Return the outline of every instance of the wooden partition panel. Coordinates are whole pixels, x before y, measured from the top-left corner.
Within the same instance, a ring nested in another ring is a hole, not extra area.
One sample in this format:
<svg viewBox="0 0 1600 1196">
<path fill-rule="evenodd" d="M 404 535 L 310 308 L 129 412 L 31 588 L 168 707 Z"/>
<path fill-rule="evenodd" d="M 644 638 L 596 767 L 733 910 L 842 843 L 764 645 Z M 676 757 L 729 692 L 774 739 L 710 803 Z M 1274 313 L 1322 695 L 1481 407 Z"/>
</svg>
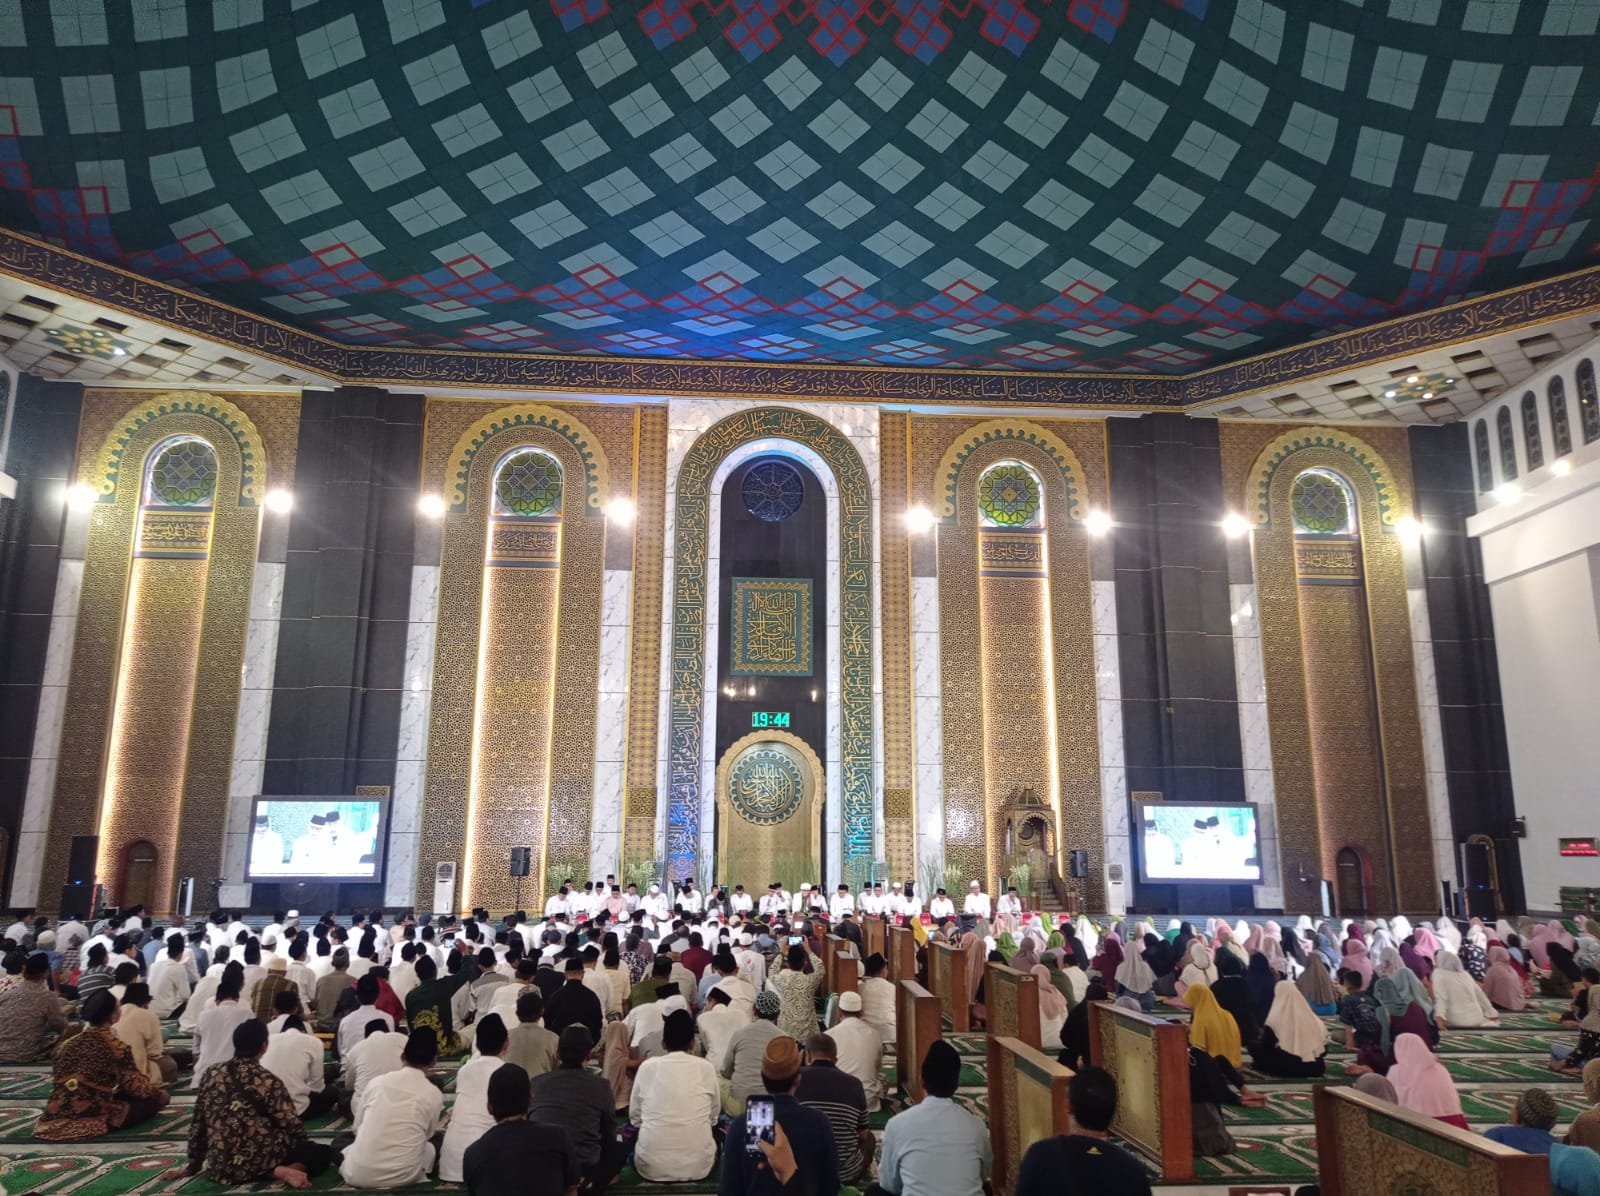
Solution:
<svg viewBox="0 0 1600 1196">
<path fill-rule="evenodd" d="M 1155 1159 L 1166 1182 L 1185 1182 L 1194 1177 L 1187 1027 L 1116 1006 L 1110 1002 L 1098 1002 L 1090 1006 L 1092 1063 L 1109 1071 L 1117 1081 L 1119 1097 L 1113 1132 Z"/>
<path fill-rule="evenodd" d="M 865 917 L 862 922 L 863 937 L 866 957 L 876 953 L 887 955 L 886 923 L 881 917 Z"/>
<path fill-rule="evenodd" d="M 824 993 L 833 991 L 832 987 L 835 967 L 834 960 L 839 944 L 843 941 L 836 936 L 825 934 L 822 938 L 822 952 L 821 956 L 822 972 L 821 986 Z"/>
<path fill-rule="evenodd" d="M 914 980 L 918 979 L 916 940 L 910 927 L 891 926 L 886 926 L 888 970 L 891 981 Z"/>
<path fill-rule="evenodd" d="M 915 981 L 907 979 L 896 982 L 896 1068 L 898 1089 L 911 1101 L 920 1100 L 923 1094 L 920 1076 L 921 1064 L 932 1044 L 941 1037 L 941 1011 L 939 998 Z"/>
<path fill-rule="evenodd" d="M 1385 1196 L 1406 1191 L 1448 1193 L 1454 1196 L 1544 1196 L 1551 1190 L 1547 1156 L 1524 1153 L 1343 1086 L 1318 1085 L 1314 1097 L 1320 1187 L 1323 1196 Z"/>
<path fill-rule="evenodd" d="M 1051 1136 L 1070 1132 L 1067 1088 L 1073 1073 L 1032 1046 L 1010 1036 L 991 1036 L 988 1079 L 988 1117 L 994 1159 L 993 1185 L 996 1192 L 1008 1192 L 1017 1177 L 1024 1153 L 1031 1144 Z"/>
<path fill-rule="evenodd" d="M 1038 983 L 1031 974 L 991 962 L 985 965 L 984 979 L 985 1005 L 987 1013 L 986 1031 L 992 1053 L 994 1039 L 998 1037 L 1012 1037 L 1037 1050 L 1041 1048 L 1042 1033 L 1039 1009 Z"/>
<path fill-rule="evenodd" d="M 830 936 L 825 940 L 826 956 L 826 970 L 824 981 L 827 992 L 834 993 L 854 992 L 858 990 L 859 971 L 854 944 L 848 940 L 835 936 Z"/>
<path fill-rule="evenodd" d="M 929 942 L 929 975 L 930 987 L 940 999 L 942 1011 L 954 1032 L 965 1033 L 971 1030 L 971 1005 L 967 971 L 967 955 L 961 948 L 944 943 Z"/>
</svg>

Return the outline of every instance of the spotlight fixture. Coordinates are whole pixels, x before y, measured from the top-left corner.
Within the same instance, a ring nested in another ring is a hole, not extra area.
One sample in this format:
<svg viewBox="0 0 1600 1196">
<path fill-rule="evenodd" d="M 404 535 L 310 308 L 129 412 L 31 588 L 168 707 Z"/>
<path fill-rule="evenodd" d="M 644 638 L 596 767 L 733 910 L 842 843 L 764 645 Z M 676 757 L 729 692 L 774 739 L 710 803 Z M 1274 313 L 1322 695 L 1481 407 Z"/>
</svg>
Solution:
<svg viewBox="0 0 1600 1196">
<path fill-rule="evenodd" d="M 1493 493 L 1498 502 L 1502 504 L 1509 504 L 1515 502 L 1522 494 L 1521 488 L 1512 482 L 1506 482 L 1496 487 Z"/>
<path fill-rule="evenodd" d="M 438 519 L 443 517 L 447 510 L 447 505 L 442 496 L 432 493 L 422 495 L 418 502 L 418 511 L 424 516 L 431 519 Z"/>
<path fill-rule="evenodd" d="M 1251 523 L 1243 515 L 1237 512 L 1230 512 L 1223 519 L 1220 525 L 1225 535 L 1231 539 L 1237 539 L 1249 533 L 1251 529 Z"/>
<path fill-rule="evenodd" d="M 629 498 L 620 496 L 611 500 L 606 507 L 606 513 L 611 522 L 620 526 L 631 525 L 636 517 L 636 506 Z"/>
<path fill-rule="evenodd" d="M 1410 515 L 1403 515 L 1396 521 L 1395 530 L 1404 544 L 1413 545 L 1420 542 L 1423 534 L 1423 526 L 1417 519 Z"/>
<path fill-rule="evenodd" d="M 1564 458 L 1556 460 L 1552 465 L 1551 468 L 1552 475 L 1558 477 L 1563 477 L 1568 476 L 1571 472 L 1572 467 L 1569 460 Z"/>
<path fill-rule="evenodd" d="M 91 510 L 98 500 L 98 494 L 94 487 L 85 482 L 79 482 L 68 487 L 65 494 L 65 501 L 70 510 L 81 512 Z"/>
<path fill-rule="evenodd" d="M 1419 380 L 1419 375 L 1413 374 L 1408 376 L 1406 380 L 1408 384 L 1416 384 Z"/>
<path fill-rule="evenodd" d="M 1088 512 L 1084 520 L 1084 526 L 1087 533 L 1092 536 L 1099 537 L 1107 533 L 1113 526 L 1111 517 L 1106 511 L 1095 509 Z"/>
<path fill-rule="evenodd" d="M 919 505 L 907 509 L 904 516 L 907 529 L 911 534 L 922 534 L 932 529 L 935 523 L 935 519 L 931 510 L 925 506 Z"/>
<path fill-rule="evenodd" d="M 1394 399 L 1397 395 L 1398 392 L 1394 389 L 1389 389 L 1384 392 L 1384 397 L 1387 399 Z"/>
<path fill-rule="evenodd" d="M 268 491 L 263 498 L 263 504 L 267 510 L 275 514 L 286 514 L 293 508 L 294 502 L 292 493 L 284 488 L 275 488 Z"/>
</svg>

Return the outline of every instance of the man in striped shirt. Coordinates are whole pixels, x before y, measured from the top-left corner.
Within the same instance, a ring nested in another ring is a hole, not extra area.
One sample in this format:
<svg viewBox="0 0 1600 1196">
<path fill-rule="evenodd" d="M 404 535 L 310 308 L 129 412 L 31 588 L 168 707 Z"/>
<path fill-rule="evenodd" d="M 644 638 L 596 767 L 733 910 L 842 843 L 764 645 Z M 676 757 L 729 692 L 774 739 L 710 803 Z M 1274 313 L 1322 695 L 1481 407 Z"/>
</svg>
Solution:
<svg viewBox="0 0 1600 1196">
<path fill-rule="evenodd" d="M 861 1081 L 838 1067 L 836 1041 L 826 1033 L 816 1032 L 804 1043 L 806 1063 L 795 1095 L 800 1104 L 814 1108 L 825 1116 L 832 1130 L 838 1162 L 840 1184 L 853 1185 L 866 1173 L 873 1155 L 874 1141 L 869 1125 L 865 1091 Z"/>
</svg>

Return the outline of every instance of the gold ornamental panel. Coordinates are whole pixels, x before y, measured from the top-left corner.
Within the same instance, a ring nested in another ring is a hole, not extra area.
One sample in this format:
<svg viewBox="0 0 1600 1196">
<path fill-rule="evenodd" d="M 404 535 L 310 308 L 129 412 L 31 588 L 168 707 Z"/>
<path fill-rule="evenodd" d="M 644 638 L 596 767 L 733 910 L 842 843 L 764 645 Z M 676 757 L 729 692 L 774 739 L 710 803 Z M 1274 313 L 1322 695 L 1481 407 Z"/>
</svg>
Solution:
<svg viewBox="0 0 1600 1196">
<path fill-rule="evenodd" d="M 910 549 L 905 514 L 909 505 L 910 459 L 910 414 L 902 411 L 879 410 L 880 604 L 884 817 L 884 855 L 894 877 L 912 877 L 918 872 L 915 838 L 913 671 L 911 650 Z"/>
<path fill-rule="evenodd" d="M 717 850 L 719 862 L 736 862 L 738 876 L 778 876 L 780 864 L 802 858 L 821 860 L 821 824 L 819 795 L 824 791 L 824 772 L 820 759 L 805 741 L 787 732 L 768 730 L 748 734 L 731 745 L 723 755 L 716 770 Z"/>
<path fill-rule="evenodd" d="M 633 445 L 635 518 L 633 532 L 632 624 L 630 629 L 629 694 L 623 848 L 623 864 L 656 859 L 657 777 L 660 711 L 667 412 L 663 405 L 634 408 Z"/>
</svg>

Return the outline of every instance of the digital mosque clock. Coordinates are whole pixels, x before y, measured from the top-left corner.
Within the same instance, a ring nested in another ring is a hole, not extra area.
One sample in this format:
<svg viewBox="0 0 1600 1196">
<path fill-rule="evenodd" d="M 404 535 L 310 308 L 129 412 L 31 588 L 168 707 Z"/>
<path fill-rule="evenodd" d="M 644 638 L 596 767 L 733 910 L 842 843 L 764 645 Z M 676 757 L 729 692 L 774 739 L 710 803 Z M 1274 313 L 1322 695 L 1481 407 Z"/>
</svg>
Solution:
<svg viewBox="0 0 1600 1196">
<path fill-rule="evenodd" d="M 757 711 L 751 713 L 751 725 L 753 729 L 789 729 L 791 724 L 791 713 L 786 711 Z"/>
</svg>

